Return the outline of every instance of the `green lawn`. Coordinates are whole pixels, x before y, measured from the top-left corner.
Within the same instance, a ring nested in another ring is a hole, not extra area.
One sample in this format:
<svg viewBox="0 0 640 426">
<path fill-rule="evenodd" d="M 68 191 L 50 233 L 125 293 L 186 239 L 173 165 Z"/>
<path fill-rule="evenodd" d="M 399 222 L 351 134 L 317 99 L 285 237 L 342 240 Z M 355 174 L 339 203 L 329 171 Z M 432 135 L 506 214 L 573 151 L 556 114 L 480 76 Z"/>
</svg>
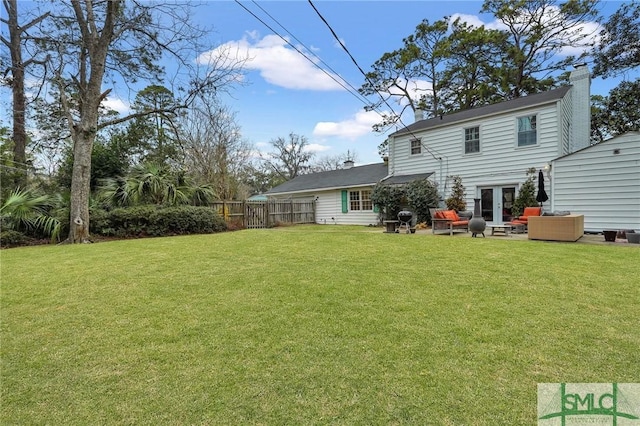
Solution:
<svg viewBox="0 0 640 426">
<path fill-rule="evenodd" d="M 638 382 L 640 378 L 640 288 L 637 283 L 640 249 L 595 245 L 424 235 L 386 234 L 377 228 L 330 226 L 300 226 L 196 236 L 106 242 L 90 245 L 33 247 L 1 250 L 1 424 L 212 424 L 341 424 L 345 425 L 398 424 L 535 425 L 537 382 Z"/>
</svg>

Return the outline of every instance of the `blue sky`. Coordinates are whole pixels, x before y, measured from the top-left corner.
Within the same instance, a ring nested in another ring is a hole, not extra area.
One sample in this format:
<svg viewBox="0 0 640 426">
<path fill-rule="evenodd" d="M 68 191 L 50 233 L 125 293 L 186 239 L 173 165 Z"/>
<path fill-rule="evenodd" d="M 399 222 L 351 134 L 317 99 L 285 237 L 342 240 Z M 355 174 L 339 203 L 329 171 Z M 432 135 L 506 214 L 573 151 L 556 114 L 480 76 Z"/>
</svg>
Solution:
<svg viewBox="0 0 640 426">
<path fill-rule="evenodd" d="M 371 132 L 371 126 L 380 120 L 375 112 L 365 113 L 362 101 L 342 88 L 288 45 L 278 36 L 234 1 L 210 1 L 199 9 L 199 15 L 203 22 L 215 26 L 214 42 L 247 51 L 253 59 L 247 63 L 246 86 L 236 88 L 226 103 L 235 111 L 244 136 L 259 149 L 268 150 L 268 140 L 286 136 L 291 132 L 308 137 L 317 157 L 344 153 L 348 150 L 356 153 L 358 165 L 381 161 L 376 148 L 387 135 Z M 413 33 L 416 25 L 424 18 L 434 21 L 448 15 L 460 14 L 470 22 L 495 26 L 491 15 L 480 15 L 481 1 L 318 1 L 314 4 L 364 71 L 369 71 L 372 64 L 385 53 L 402 47 L 402 39 Z M 348 55 L 339 45 L 329 29 L 307 1 L 249 1 L 241 3 L 288 40 L 305 52 L 310 50 L 322 60 L 321 68 L 338 74 L 354 87 L 359 88 L 364 81 L 364 77 Z M 619 80 L 594 79 L 591 93 L 606 95 Z M 611 14 L 618 8 L 621 1 L 602 3 L 603 13 Z M 596 24 L 586 27 L 591 31 L 597 29 Z M 404 116 L 405 123 L 410 123 L 413 118 Z"/>
<path fill-rule="evenodd" d="M 243 136 L 259 150 L 269 151 L 269 141 L 293 133 L 307 137 L 317 158 L 351 152 L 356 154 L 357 164 L 367 164 L 381 161 L 376 148 L 388 135 L 373 132 L 370 127 L 381 118 L 374 112 L 365 112 L 363 101 L 347 91 L 306 59 L 235 1 L 204 1 L 197 9 L 198 24 L 212 28 L 209 42 L 214 46 L 224 46 L 250 56 L 243 84 L 234 88 L 223 101 L 234 112 Z M 417 24 L 424 18 L 434 21 L 447 16 L 461 15 L 464 20 L 474 24 L 496 27 L 491 15 L 479 15 L 483 1 L 423 0 L 419 1 L 335 1 L 314 0 L 314 4 L 364 71 L 369 71 L 372 64 L 385 53 L 403 47 L 402 39 L 413 33 Z M 306 0 L 243 2 L 243 5 L 314 60 L 329 73 L 337 74 L 356 90 L 364 83 L 364 77 L 348 55 L 339 45 L 329 29 Z M 592 94 L 606 95 L 620 79 L 593 79 Z M 109 105 L 118 110 L 126 110 L 129 100 L 115 96 L 122 93 L 116 87 L 109 99 Z M 616 11 L 622 1 L 604 1 L 600 6 L 605 17 Z M 640 77 L 640 69 L 626 75 L 631 80 Z M 587 31 L 595 31 L 599 28 L 594 23 L 586 26 Z M 406 114 L 402 119 L 408 124 L 414 119 Z M 3 100 L 3 107 L 9 103 Z"/>
</svg>

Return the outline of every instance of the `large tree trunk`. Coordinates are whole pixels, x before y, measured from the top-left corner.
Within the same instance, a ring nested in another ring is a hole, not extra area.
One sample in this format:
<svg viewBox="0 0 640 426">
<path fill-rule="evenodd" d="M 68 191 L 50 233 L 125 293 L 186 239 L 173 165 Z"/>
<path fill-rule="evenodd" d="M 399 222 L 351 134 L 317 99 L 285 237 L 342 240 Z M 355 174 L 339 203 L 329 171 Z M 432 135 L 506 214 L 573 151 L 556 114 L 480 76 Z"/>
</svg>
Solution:
<svg viewBox="0 0 640 426">
<path fill-rule="evenodd" d="M 91 154 L 96 131 L 86 130 L 79 130 L 74 138 L 73 169 L 72 173 L 70 219 L 70 230 L 68 240 L 69 243 L 81 243 L 90 242 L 89 225 L 89 210 L 91 163 Z"/>
<path fill-rule="evenodd" d="M 80 59 L 79 83 L 80 100 L 79 105 L 80 119 L 79 123 L 69 120 L 74 145 L 73 152 L 73 165 L 70 201 L 70 221 L 68 243 L 83 243 L 90 242 L 89 225 L 90 225 L 89 208 L 91 173 L 91 154 L 98 127 L 99 105 L 109 92 L 101 92 L 107 54 L 114 35 L 114 20 L 122 1 L 114 0 L 107 3 L 103 27 L 101 32 L 96 32 L 95 16 L 93 12 L 93 2 L 88 0 L 83 4 L 86 8 L 86 15 L 79 0 L 73 0 L 72 5 L 81 28 L 83 49 Z"/>
<path fill-rule="evenodd" d="M 27 182 L 26 145 L 25 115 L 26 105 L 24 90 L 24 69 L 20 58 L 19 65 L 12 68 L 13 79 L 12 83 L 13 99 L 13 155 L 14 167 L 18 170 L 14 178 L 14 182 L 17 187 L 25 187 Z"/>
<path fill-rule="evenodd" d="M 14 182 L 17 187 L 25 187 L 27 182 L 26 165 L 26 145 L 25 114 L 26 104 L 24 90 L 24 66 L 22 58 L 22 48 L 21 44 L 22 36 L 22 30 L 18 23 L 17 0 L 6 0 L 4 5 L 8 15 L 7 23 L 9 28 L 10 41 L 2 40 L 8 45 L 11 56 L 11 61 L 13 109 L 13 133 L 12 138 L 14 143 L 13 150 L 13 156 L 14 166 L 17 171 L 14 176 Z"/>
</svg>

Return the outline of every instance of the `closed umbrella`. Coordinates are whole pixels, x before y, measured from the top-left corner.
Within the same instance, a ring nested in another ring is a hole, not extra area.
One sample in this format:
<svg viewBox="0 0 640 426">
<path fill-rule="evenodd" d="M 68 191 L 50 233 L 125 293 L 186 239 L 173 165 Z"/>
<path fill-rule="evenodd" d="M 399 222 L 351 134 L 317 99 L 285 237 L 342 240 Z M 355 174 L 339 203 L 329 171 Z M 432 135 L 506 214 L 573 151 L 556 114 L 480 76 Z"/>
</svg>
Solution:
<svg viewBox="0 0 640 426">
<path fill-rule="evenodd" d="M 536 198 L 537 201 L 541 203 L 541 204 L 549 199 L 544 187 L 544 175 L 542 171 L 542 170 L 539 171 L 538 192 Z"/>
</svg>

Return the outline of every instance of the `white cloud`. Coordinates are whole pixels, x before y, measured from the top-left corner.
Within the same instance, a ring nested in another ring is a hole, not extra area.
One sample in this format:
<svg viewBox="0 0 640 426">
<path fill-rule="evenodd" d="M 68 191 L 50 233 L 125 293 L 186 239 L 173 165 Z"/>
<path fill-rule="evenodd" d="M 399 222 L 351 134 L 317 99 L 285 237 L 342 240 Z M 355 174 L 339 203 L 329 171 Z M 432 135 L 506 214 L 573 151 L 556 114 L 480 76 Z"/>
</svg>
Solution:
<svg viewBox="0 0 640 426">
<path fill-rule="evenodd" d="M 107 97 L 104 101 L 103 100 L 101 105 L 109 109 L 114 110 L 122 114 L 128 113 L 130 112 L 130 108 L 129 104 L 125 102 L 120 99 L 116 98 Z"/>
<path fill-rule="evenodd" d="M 331 147 L 330 146 L 314 143 L 312 143 L 307 145 L 305 151 L 307 151 L 317 153 L 327 151 L 331 149 Z"/>
<path fill-rule="evenodd" d="M 259 71 L 260 75 L 271 84 L 289 89 L 325 91 L 334 90 L 344 90 L 336 81 L 319 69 L 297 51 L 290 47 L 286 42 L 276 35 L 267 35 L 260 40 L 255 32 L 250 32 L 241 40 L 228 42 L 214 50 L 202 54 L 197 58 L 198 63 L 211 63 L 215 57 L 223 52 L 237 52 L 239 56 L 245 56 L 249 58 L 245 65 L 246 69 Z M 316 63 L 320 62 L 308 52 L 304 53 Z M 304 52 L 303 48 L 297 48 Z M 334 78 L 339 79 L 335 74 Z"/>
<path fill-rule="evenodd" d="M 339 122 L 318 122 L 314 128 L 313 135 L 320 137 L 337 137 L 345 139 L 354 140 L 364 135 L 371 133 L 373 125 L 381 121 L 380 115 L 373 111 L 364 111 L 356 113 L 352 118 Z"/>
</svg>

